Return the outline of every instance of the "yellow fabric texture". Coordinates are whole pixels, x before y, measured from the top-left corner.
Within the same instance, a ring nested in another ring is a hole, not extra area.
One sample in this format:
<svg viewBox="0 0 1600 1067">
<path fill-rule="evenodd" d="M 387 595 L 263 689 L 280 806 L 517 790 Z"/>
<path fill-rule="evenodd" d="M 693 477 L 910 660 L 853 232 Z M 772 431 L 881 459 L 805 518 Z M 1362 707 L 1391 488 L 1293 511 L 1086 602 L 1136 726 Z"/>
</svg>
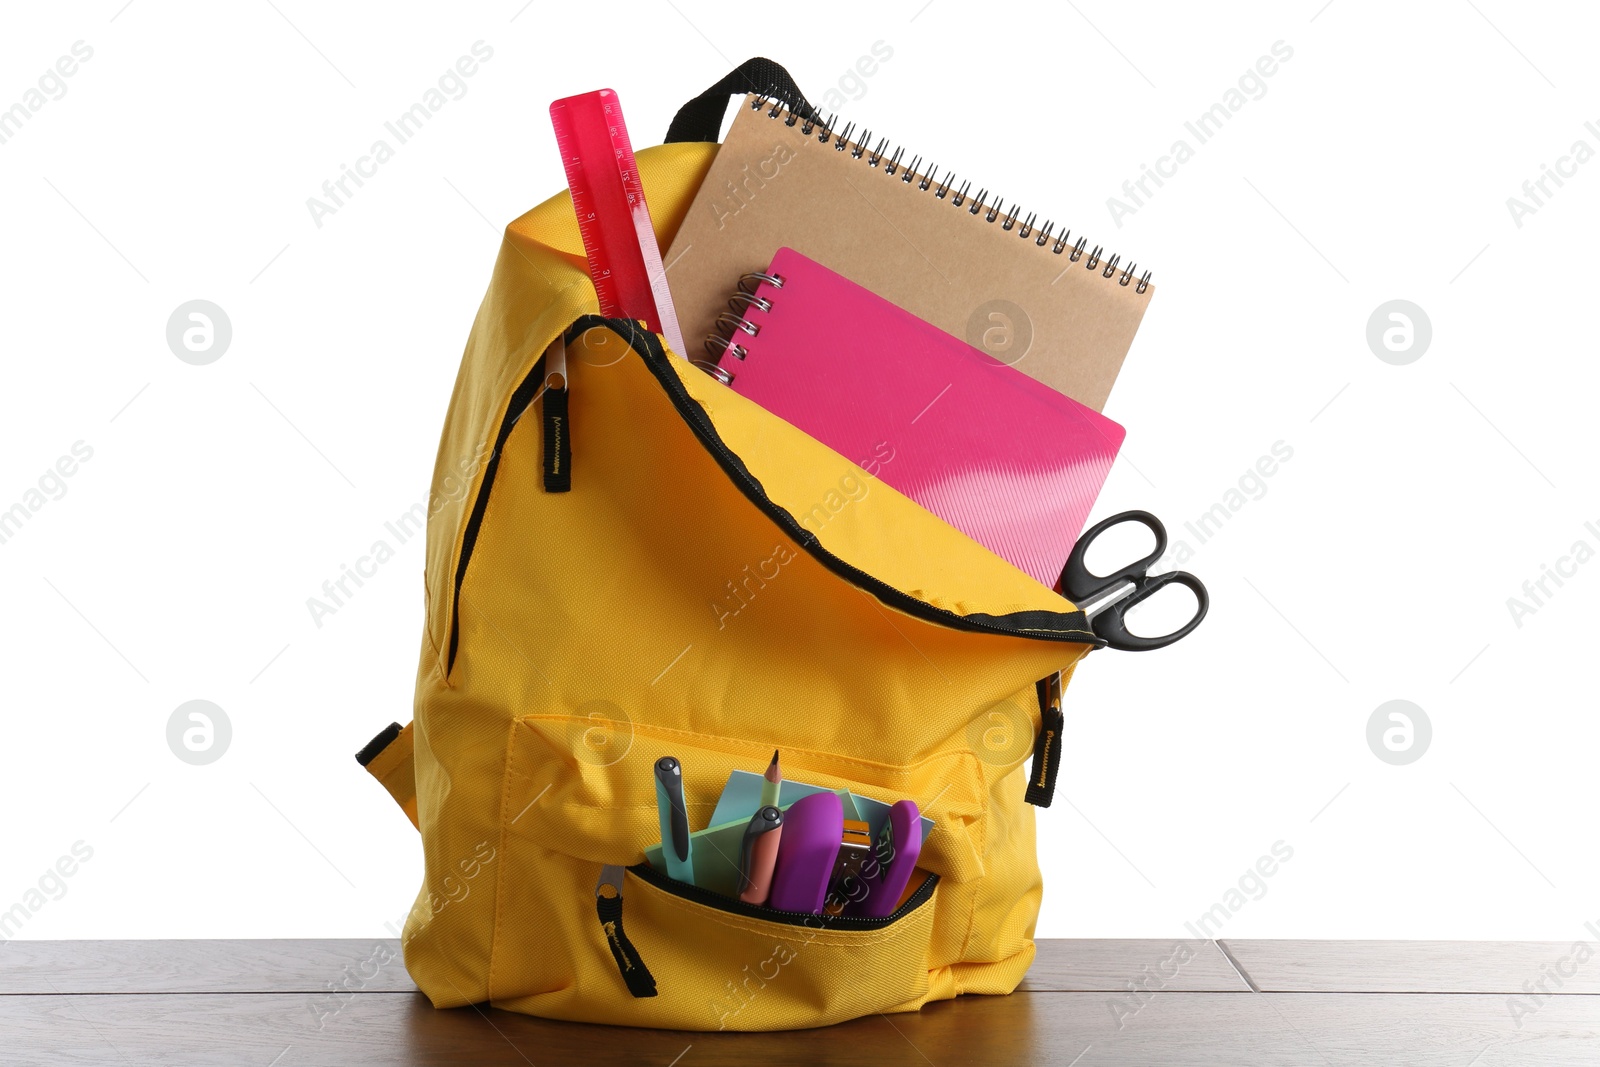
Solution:
<svg viewBox="0 0 1600 1067">
<path fill-rule="evenodd" d="M 510 224 L 464 355 L 438 454 L 428 532 L 427 611 L 413 725 L 368 767 L 405 807 L 402 764 L 415 766 L 413 810 L 425 853 L 425 881 L 404 929 L 405 964 L 437 1007 L 482 1003 L 552 1018 L 648 1027 L 759 1030 L 812 1027 L 969 993 L 1010 993 L 1027 970 L 1042 887 L 1023 767 L 1041 723 L 1034 682 L 1072 666 L 1092 646 L 1075 607 L 810 437 L 768 414 L 672 353 L 655 369 L 612 328 L 590 327 L 568 345 L 571 492 L 546 492 L 542 477 L 542 395 L 519 412 L 509 408 L 550 342 L 597 305 L 568 196 L 563 192 Z M 622 880 L 623 930 L 657 983 L 655 997 L 629 994 L 594 902 L 602 865 L 635 865 L 660 837 L 651 765 L 663 754 L 681 759 L 691 828 L 704 827 L 731 770 L 762 771 L 777 747 L 786 778 L 848 789 L 888 802 L 912 797 L 935 822 L 918 865 L 940 878 L 927 902 L 877 930 L 795 926 L 703 904 L 628 872 Z M 675 143 L 639 152 L 639 169 L 663 248 L 670 242 L 717 146 Z M 801 523 L 799 535 L 763 510 L 690 427 L 696 409 L 770 502 Z M 999 620 L 992 633 L 962 627 L 962 619 Z M 482 514 L 462 568 L 472 515 Z"/>
</svg>

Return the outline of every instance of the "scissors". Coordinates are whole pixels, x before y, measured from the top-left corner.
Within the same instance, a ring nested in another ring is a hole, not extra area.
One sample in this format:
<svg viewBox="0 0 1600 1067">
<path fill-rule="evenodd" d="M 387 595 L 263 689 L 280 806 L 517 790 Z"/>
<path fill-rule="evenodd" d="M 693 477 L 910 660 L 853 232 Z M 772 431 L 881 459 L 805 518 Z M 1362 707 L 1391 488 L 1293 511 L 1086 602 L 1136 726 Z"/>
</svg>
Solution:
<svg viewBox="0 0 1600 1067">
<path fill-rule="evenodd" d="M 1152 650 L 1170 645 L 1189 634 L 1204 619 L 1210 603 L 1207 590 L 1198 578 L 1184 571 L 1171 571 L 1151 576 L 1147 569 L 1165 553 L 1169 541 L 1163 524 L 1151 513 L 1135 510 L 1115 514 L 1094 525 L 1078 539 L 1063 569 L 1059 585 L 1062 593 L 1086 611 L 1092 629 L 1109 647 L 1129 651 Z M 1187 587 L 1196 595 L 1197 611 L 1187 623 L 1166 635 L 1146 637 L 1128 632 L 1124 618 L 1126 611 L 1172 582 Z M 1107 529 L 1128 522 L 1140 523 L 1153 533 L 1156 545 L 1148 555 L 1107 575 L 1094 575 L 1084 563 L 1089 546 Z"/>
</svg>

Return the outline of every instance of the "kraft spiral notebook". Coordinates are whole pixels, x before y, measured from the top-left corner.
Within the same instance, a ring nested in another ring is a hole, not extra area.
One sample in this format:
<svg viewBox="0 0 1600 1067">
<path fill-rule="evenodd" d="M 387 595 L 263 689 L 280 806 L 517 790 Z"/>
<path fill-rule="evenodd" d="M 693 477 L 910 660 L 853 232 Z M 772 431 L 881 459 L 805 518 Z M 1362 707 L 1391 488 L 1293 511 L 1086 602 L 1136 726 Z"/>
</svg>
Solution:
<svg viewBox="0 0 1600 1067">
<path fill-rule="evenodd" d="M 734 304 L 744 309 L 728 329 L 719 363 L 698 362 L 738 392 L 857 463 L 872 456 L 875 476 L 1047 586 L 1054 586 L 1123 441 L 1124 428 L 790 248 L 780 248 L 764 271 L 739 279 Z"/>
<path fill-rule="evenodd" d="M 1148 274 L 1084 236 L 1017 206 L 971 181 L 959 179 L 863 130 L 852 140 L 853 124 L 837 131 L 800 119 L 776 105 L 747 96 L 666 254 L 668 278 L 691 358 L 723 309 L 728 281 L 765 267 L 776 250 L 785 245 L 823 263 L 950 334 L 961 338 L 1097 411 L 1102 410 L 1154 291 Z"/>
</svg>

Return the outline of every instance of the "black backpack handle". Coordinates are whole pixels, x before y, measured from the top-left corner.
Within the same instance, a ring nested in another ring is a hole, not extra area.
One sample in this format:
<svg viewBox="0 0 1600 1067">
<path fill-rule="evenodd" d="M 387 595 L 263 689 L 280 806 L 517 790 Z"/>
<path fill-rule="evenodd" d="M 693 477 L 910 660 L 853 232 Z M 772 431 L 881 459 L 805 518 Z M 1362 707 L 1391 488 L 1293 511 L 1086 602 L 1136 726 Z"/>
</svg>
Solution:
<svg viewBox="0 0 1600 1067">
<path fill-rule="evenodd" d="M 778 100 L 790 111 L 807 120 L 820 119 L 785 68 L 770 59 L 754 57 L 741 64 L 726 76 L 684 105 L 671 122 L 664 142 L 716 142 L 732 96 L 752 93 Z"/>
</svg>

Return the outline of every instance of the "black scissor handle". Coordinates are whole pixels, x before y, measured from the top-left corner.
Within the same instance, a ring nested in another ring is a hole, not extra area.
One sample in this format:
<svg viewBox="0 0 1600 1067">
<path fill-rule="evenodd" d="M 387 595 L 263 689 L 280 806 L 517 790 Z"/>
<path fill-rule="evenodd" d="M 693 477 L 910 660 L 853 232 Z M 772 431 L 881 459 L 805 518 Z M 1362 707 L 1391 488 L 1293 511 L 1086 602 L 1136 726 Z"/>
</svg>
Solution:
<svg viewBox="0 0 1600 1067">
<path fill-rule="evenodd" d="M 1204 618 L 1209 608 L 1209 595 L 1203 583 L 1194 575 L 1181 571 L 1172 571 L 1153 576 L 1129 578 L 1137 586 L 1131 595 L 1099 611 L 1091 618 L 1091 628 L 1112 648 L 1127 651 L 1145 651 L 1161 648 L 1174 643 L 1191 633 Z M 1174 583 L 1187 587 L 1194 593 L 1197 601 L 1197 612 L 1185 625 L 1170 633 L 1154 637 L 1146 637 L 1131 633 L 1126 627 L 1124 615 L 1128 609 L 1146 599 L 1165 586 Z"/>
<path fill-rule="evenodd" d="M 1132 510 L 1113 515 L 1094 525 L 1078 539 L 1063 568 L 1060 584 L 1063 593 L 1081 608 L 1088 602 L 1126 583 L 1137 583 L 1144 578 L 1146 571 L 1165 553 L 1168 542 L 1164 526 L 1157 517 L 1146 511 Z M 1147 527 L 1155 537 L 1154 550 L 1146 556 L 1107 575 L 1096 575 L 1089 571 L 1085 563 L 1085 557 L 1090 546 L 1107 529 L 1126 522 L 1136 522 Z"/>
</svg>

